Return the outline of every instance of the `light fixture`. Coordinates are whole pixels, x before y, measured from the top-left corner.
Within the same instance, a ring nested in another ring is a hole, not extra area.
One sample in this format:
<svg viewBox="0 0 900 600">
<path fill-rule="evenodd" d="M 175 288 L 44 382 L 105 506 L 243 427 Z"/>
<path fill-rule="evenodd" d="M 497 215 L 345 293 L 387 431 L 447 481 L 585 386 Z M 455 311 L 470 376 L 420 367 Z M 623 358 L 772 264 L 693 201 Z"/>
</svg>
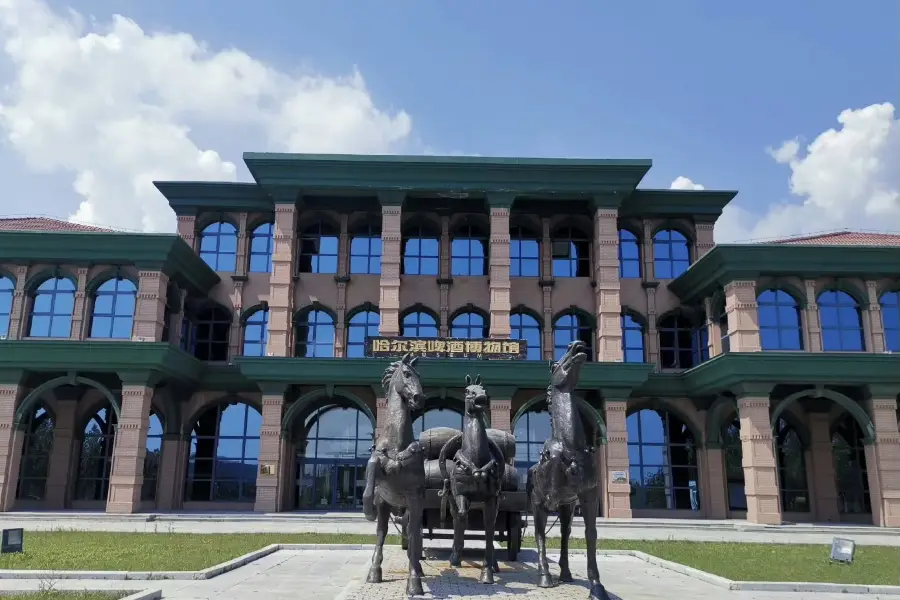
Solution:
<svg viewBox="0 0 900 600">
<path fill-rule="evenodd" d="M 2 540 L 0 540 L 0 553 L 23 553 L 24 529 L 19 528 L 17 529 L 2 529 Z"/>
<path fill-rule="evenodd" d="M 832 561 L 841 562 L 847 564 L 852 564 L 855 550 L 855 543 L 853 540 L 842 538 L 834 538 L 833 540 L 830 557 Z"/>
</svg>

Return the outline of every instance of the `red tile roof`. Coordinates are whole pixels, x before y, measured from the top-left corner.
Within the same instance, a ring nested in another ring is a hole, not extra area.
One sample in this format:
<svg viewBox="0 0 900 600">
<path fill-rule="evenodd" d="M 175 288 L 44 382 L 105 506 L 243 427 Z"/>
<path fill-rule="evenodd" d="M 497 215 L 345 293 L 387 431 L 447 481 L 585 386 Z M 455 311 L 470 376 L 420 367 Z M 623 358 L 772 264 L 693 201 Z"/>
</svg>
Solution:
<svg viewBox="0 0 900 600">
<path fill-rule="evenodd" d="M 10 218 L 0 218 L 0 231 L 46 231 L 69 232 L 109 232 L 113 230 L 109 229 L 79 224 L 46 217 L 12 217 Z"/>
<path fill-rule="evenodd" d="M 820 234 L 796 237 L 777 240 L 772 243 L 795 245 L 835 245 L 858 246 L 900 246 L 900 235 L 896 234 L 857 232 L 847 230 Z"/>
</svg>

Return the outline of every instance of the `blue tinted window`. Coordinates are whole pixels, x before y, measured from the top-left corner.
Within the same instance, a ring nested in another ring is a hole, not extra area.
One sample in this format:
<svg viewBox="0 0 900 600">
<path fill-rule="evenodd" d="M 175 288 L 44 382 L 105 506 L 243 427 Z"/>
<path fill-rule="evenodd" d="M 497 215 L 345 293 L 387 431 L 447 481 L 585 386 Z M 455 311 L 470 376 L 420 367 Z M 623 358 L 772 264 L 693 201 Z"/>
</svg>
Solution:
<svg viewBox="0 0 900 600">
<path fill-rule="evenodd" d="M 623 354 L 624 362 L 631 363 L 641 363 L 645 362 L 645 358 L 643 332 L 642 326 L 630 315 L 626 314 L 621 317 Z"/>
<path fill-rule="evenodd" d="M 696 441 L 687 426 L 678 418 L 665 410 L 644 409 L 629 415 L 626 420 L 631 488 L 632 506 L 636 508 L 694 510 L 700 510 L 700 497 L 697 458 Z"/>
<path fill-rule="evenodd" d="M 559 360 L 565 353 L 569 344 L 573 341 L 579 340 L 585 343 L 588 349 L 588 361 L 595 361 L 593 340 L 594 336 L 594 329 L 585 317 L 575 312 L 566 312 L 558 317 L 553 325 L 554 355 L 554 360 Z"/>
<path fill-rule="evenodd" d="M 251 234 L 250 240 L 249 263 L 249 271 L 263 273 L 272 271 L 272 256 L 274 249 L 274 225 L 271 223 L 265 223 L 256 227 Z"/>
<path fill-rule="evenodd" d="M 485 339 L 488 335 L 488 329 L 484 318 L 481 314 L 473 312 L 464 312 L 454 317 L 451 323 L 451 337 L 469 339 Z"/>
<path fill-rule="evenodd" d="M 864 514 L 872 512 L 872 501 L 869 483 L 866 455 L 866 444 L 862 430 L 857 420 L 845 412 L 833 429 L 832 440 L 832 451 L 834 459 L 836 489 L 838 496 L 839 514 Z"/>
<path fill-rule="evenodd" d="M 381 274 L 381 269 L 382 244 L 380 227 L 369 224 L 351 237 L 350 248 L 350 274 Z"/>
<path fill-rule="evenodd" d="M 512 227 L 510 233 L 510 277 L 538 277 L 540 273 L 540 249 L 537 237 L 519 227 Z"/>
<path fill-rule="evenodd" d="M 628 230 L 624 229 L 620 229 L 618 233 L 619 239 L 619 245 L 618 249 L 619 259 L 619 272 L 620 278 L 641 278 L 641 261 L 639 240 L 635 234 Z"/>
<path fill-rule="evenodd" d="M 99 409 L 91 416 L 83 430 L 82 442 L 74 494 L 74 500 L 104 501 L 107 499 L 113 458 L 117 420 L 115 412 L 107 402 L 105 407 Z"/>
<path fill-rule="evenodd" d="M 137 291 L 136 287 L 130 280 L 117 278 L 108 280 L 98 287 L 94 300 L 90 334 L 90 338 L 119 339 L 131 339 Z"/>
<path fill-rule="evenodd" d="M 259 309 L 250 315 L 246 320 L 244 328 L 244 336 L 243 355 L 260 357 L 266 355 L 266 348 L 268 336 L 267 326 L 269 313 L 267 309 Z"/>
<path fill-rule="evenodd" d="M 414 436 L 418 438 L 424 430 L 439 427 L 445 427 L 462 430 L 463 420 L 463 416 L 462 412 L 449 408 L 432 408 L 427 410 L 413 422 L 413 430 Z"/>
<path fill-rule="evenodd" d="M 314 459 L 328 461 L 347 459 L 353 460 L 370 456 L 374 438 L 374 429 L 370 420 L 365 413 L 355 407 L 327 405 L 318 409 L 306 419 L 305 428 L 307 432 L 305 436 L 306 443 L 303 455 L 308 460 Z M 311 497 L 305 504 L 312 506 L 314 502 Z M 327 490 L 321 490 L 320 492 L 331 493 L 330 484 Z M 316 486 L 328 483 L 316 481 Z"/>
<path fill-rule="evenodd" d="M 237 243 L 237 232 L 235 227 L 227 222 L 217 222 L 207 226 L 200 234 L 200 257 L 215 271 L 234 271 L 236 265 Z"/>
<path fill-rule="evenodd" d="M 379 336 L 380 314 L 374 311 L 362 311 L 355 314 L 349 321 L 347 339 L 347 351 L 346 355 L 349 357 L 365 357 L 365 338 Z"/>
<path fill-rule="evenodd" d="M 525 313 L 512 313 L 510 316 L 511 339 L 522 339 L 527 341 L 527 360 L 542 360 L 541 328 L 537 320 L 529 314 Z"/>
<path fill-rule="evenodd" d="M 520 489 L 525 489 L 527 478 L 528 469 L 539 461 L 544 442 L 551 437 L 551 424 L 549 412 L 545 401 L 541 401 L 532 407 L 518 418 L 513 425 L 516 442 L 516 453 L 515 464 L 520 480 Z"/>
<path fill-rule="evenodd" d="M 299 317 L 296 326 L 295 357 L 322 358 L 334 358 L 335 327 L 333 318 L 323 310 L 310 310 Z"/>
<path fill-rule="evenodd" d="M 13 281 L 9 278 L 0 276 L 0 338 L 8 336 L 9 332 L 10 316 L 12 311 L 12 307 L 15 285 Z"/>
<path fill-rule="evenodd" d="M 54 424 L 52 416 L 41 403 L 37 403 L 29 413 L 24 426 L 24 438 L 18 476 L 18 483 L 16 491 L 16 498 L 26 500 L 44 500 L 54 439 Z"/>
<path fill-rule="evenodd" d="M 889 292 L 882 295 L 880 299 L 885 339 L 885 349 L 894 352 L 900 352 L 900 293 L 896 292 Z M 2 299 L 0 299 L 0 320 L 2 320 Z M 2 331 L 2 323 L 0 323 L 0 331 Z"/>
<path fill-rule="evenodd" d="M 466 226 L 459 229 L 451 239 L 451 276 L 483 276 L 487 274 L 487 256 L 486 252 L 487 238 L 479 229 L 470 226 Z"/>
<path fill-rule="evenodd" d="M 689 243 L 685 236 L 676 230 L 663 230 L 656 233 L 653 239 L 654 253 L 654 270 L 656 279 L 672 279 L 676 278 L 686 271 L 690 265 L 690 252 Z"/>
<path fill-rule="evenodd" d="M 434 338 L 438 337 L 438 328 L 434 317 L 427 313 L 423 312 L 410 312 L 405 315 L 402 320 L 402 336 L 424 338 Z"/>
<path fill-rule="evenodd" d="M 858 304 L 854 298 L 845 292 L 836 290 L 827 290 L 820 294 L 817 301 L 820 313 L 823 347 L 823 351 L 863 351 L 865 346 L 861 312 Z"/>
<path fill-rule="evenodd" d="M 666 369 L 687 369 L 693 367 L 709 358 L 708 343 L 708 331 L 705 325 L 695 328 L 687 318 L 682 315 L 671 315 L 660 320 L 658 327 L 660 348 L 660 367 Z"/>
<path fill-rule="evenodd" d="M 72 318 L 76 288 L 74 283 L 66 278 L 59 277 L 46 280 L 38 287 L 33 296 L 32 309 L 28 337 L 70 338 L 71 333 Z"/>
<path fill-rule="evenodd" d="M 779 472 L 779 487 L 782 505 L 782 509 L 786 512 L 810 512 L 809 494 L 805 462 L 805 450 L 795 429 L 784 418 L 779 418 L 775 428 L 777 456 Z"/>
<path fill-rule="evenodd" d="M 555 232 L 551 239 L 552 273 L 553 277 L 567 278 L 582 277 L 591 277 L 591 267 L 590 252 L 591 238 L 580 230 L 570 227 L 564 227 Z"/>
<path fill-rule="evenodd" d="M 156 501 L 159 476 L 159 469 L 160 465 L 164 432 L 161 419 L 155 412 L 151 411 L 148 427 L 148 432 L 145 444 L 146 452 L 144 462 L 141 501 Z"/>
<path fill-rule="evenodd" d="M 339 247 L 339 239 L 338 232 L 328 224 L 319 222 L 304 230 L 299 237 L 298 260 L 298 269 L 300 273 L 337 274 Z"/>
<path fill-rule="evenodd" d="M 436 229 L 425 224 L 419 224 L 408 229 L 404 237 L 404 247 L 403 260 L 401 265 L 403 274 L 412 275 L 424 275 L 437 276 L 439 272 L 439 266 L 440 246 L 439 241 L 440 235 Z"/>
<path fill-rule="evenodd" d="M 802 350 L 803 346 L 802 337 L 802 328 L 799 307 L 795 299 L 784 290 L 770 289 L 762 292 L 758 297 L 759 322 L 761 346 L 762 350 Z"/>
<path fill-rule="evenodd" d="M 219 306 L 211 306 L 200 311 L 197 315 L 190 332 L 190 345 L 196 358 L 205 361 L 224 361 L 228 360 L 229 345 L 232 316 L 228 311 Z"/>
</svg>

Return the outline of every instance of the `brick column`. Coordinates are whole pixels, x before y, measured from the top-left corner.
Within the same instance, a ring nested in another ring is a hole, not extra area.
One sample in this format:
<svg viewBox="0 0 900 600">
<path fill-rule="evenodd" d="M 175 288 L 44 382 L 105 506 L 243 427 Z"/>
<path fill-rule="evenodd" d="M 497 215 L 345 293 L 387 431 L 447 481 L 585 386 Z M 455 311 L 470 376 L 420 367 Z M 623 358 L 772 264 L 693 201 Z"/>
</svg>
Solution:
<svg viewBox="0 0 900 600">
<path fill-rule="evenodd" d="M 76 472 L 73 468 L 73 444 L 75 439 L 81 435 L 76 436 L 75 427 L 76 410 L 78 401 L 83 394 L 81 387 L 58 387 L 56 393 L 57 401 L 54 419 L 53 442 L 49 462 L 45 496 L 45 508 L 50 509 L 64 509 L 68 507 L 71 495 L 69 491 Z M 67 390 L 72 395 L 63 395 L 63 390 Z"/>
<path fill-rule="evenodd" d="M 726 519 L 728 515 L 728 509 L 727 484 L 725 474 L 723 449 L 717 444 L 707 444 L 704 453 L 706 466 L 705 477 L 701 477 L 700 488 L 705 488 L 706 492 L 702 494 L 706 499 L 707 503 L 705 509 L 706 517 L 712 519 Z"/>
<path fill-rule="evenodd" d="M 340 223 L 338 271 L 335 278 L 337 290 L 336 299 L 336 315 L 334 349 L 334 357 L 339 358 L 346 356 L 346 310 L 347 284 L 349 280 L 350 244 L 350 238 L 348 229 L 349 219 L 349 214 L 343 212 L 340 216 Z"/>
<path fill-rule="evenodd" d="M 701 258 L 713 248 L 715 244 L 714 239 L 714 223 L 708 222 L 695 222 L 695 261 Z"/>
<path fill-rule="evenodd" d="M 770 414 L 770 403 L 769 394 L 772 386 L 740 386 L 736 391 L 740 424 L 740 436 L 742 447 L 742 462 L 745 478 L 745 488 L 747 503 L 747 520 L 752 523 L 780 525 L 782 520 L 777 472 L 777 463 Z"/>
<path fill-rule="evenodd" d="M 28 270 L 28 266 L 19 266 L 16 270 L 16 278 L 11 309 L 9 325 L 9 330 L 7 336 L 9 340 L 20 339 L 27 336 L 27 320 L 25 316 L 27 301 L 25 293 L 25 284 L 27 280 Z"/>
<path fill-rule="evenodd" d="M 642 284 L 646 293 L 647 307 L 647 324 L 645 334 L 646 359 L 648 363 L 658 365 L 659 361 L 659 338 L 657 328 L 657 317 L 656 294 L 659 283 L 658 281 L 644 281 Z"/>
<path fill-rule="evenodd" d="M 757 352 L 761 350 L 759 330 L 758 307 L 755 281 L 733 281 L 725 285 L 725 308 L 727 319 L 730 350 L 734 352 Z"/>
<path fill-rule="evenodd" d="M 440 276 L 438 280 L 439 290 L 439 315 L 440 319 L 439 328 L 439 337 L 447 337 L 449 334 L 449 297 L 450 287 L 452 283 L 451 270 L 451 244 L 449 228 L 450 223 L 450 219 L 448 215 L 442 215 L 440 219 L 441 227 L 441 235 L 439 243 L 440 265 Z"/>
<path fill-rule="evenodd" d="M 260 386 L 262 390 L 262 423 L 260 433 L 260 450 L 256 497 L 254 509 L 257 512 L 278 512 L 282 510 L 283 489 L 282 436 L 281 428 L 285 402 L 284 395 L 287 387 L 281 384 L 264 384 Z M 265 467 L 271 467 L 271 472 L 264 475 L 263 471 Z"/>
<path fill-rule="evenodd" d="M 881 307 L 878 295 L 877 281 L 866 281 L 868 305 L 866 313 L 868 324 L 868 338 L 866 347 L 873 353 L 884 353 L 886 348 L 883 318 Z"/>
<path fill-rule="evenodd" d="M 157 342 L 161 340 L 164 326 L 168 284 L 168 277 L 160 271 L 140 271 L 138 290 L 134 315 L 134 322 L 132 332 L 132 340 L 139 340 Z M 178 329 L 180 335 L 180 322 Z"/>
<path fill-rule="evenodd" d="M 542 311 L 543 321 L 541 325 L 543 356 L 544 360 L 554 360 L 553 318 L 552 293 L 554 282 L 552 274 L 552 252 L 551 219 L 544 216 L 541 221 L 542 227 L 540 250 L 541 263 L 540 267 L 541 273 L 540 284 L 542 292 Z"/>
<path fill-rule="evenodd" d="M 900 432 L 897 419 L 897 387 L 877 386 L 869 385 L 870 398 L 866 402 L 868 412 L 872 419 L 875 431 L 875 443 L 866 446 L 866 455 L 871 495 L 873 525 L 885 527 L 900 527 Z"/>
<path fill-rule="evenodd" d="M 172 345 L 180 348 L 182 341 L 182 322 L 185 317 L 187 296 L 187 290 L 178 289 L 179 299 L 179 309 L 177 312 L 173 311 L 170 316 L 169 331 L 169 340 Z"/>
<path fill-rule="evenodd" d="M 110 513 L 127 514 L 139 512 L 147 438 L 152 397 L 154 392 L 152 379 L 145 375 L 130 377 L 126 375 L 123 379 L 121 410 L 115 436 L 112 466 L 106 512 Z"/>
<path fill-rule="evenodd" d="M 716 306 L 713 297 L 708 297 L 704 299 L 705 321 L 708 333 L 708 349 L 710 358 L 718 355 L 722 353 L 722 334 L 718 319 L 715 313 Z"/>
<path fill-rule="evenodd" d="M 803 313 L 804 321 L 805 348 L 811 352 L 821 352 L 823 351 L 821 326 L 817 302 L 816 287 L 816 280 L 805 280 L 804 284 L 806 296 L 806 307 Z"/>
<path fill-rule="evenodd" d="M 511 335 L 510 320 L 511 301 L 510 293 L 510 211 L 515 198 L 515 194 L 488 194 L 488 201 L 490 216 L 489 277 L 490 301 L 490 337 L 495 338 L 507 338 Z"/>
<path fill-rule="evenodd" d="M 293 301 L 293 259 L 296 242 L 297 212 L 296 204 L 288 204 L 276 204 L 273 241 L 272 273 L 270 277 L 269 304 L 268 339 L 266 350 L 268 355 L 284 357 L 292 356 L 293 352 L 291 345 Z"/>
<path fill-rule="evenodd" d="M 642 227 L 643 233 L 641 239 L 641 258 L 643 262 L 642 275 L 645 282 L 655 281 L 656 279 L 654 264 L 653 231 L 653 222 L 649 220 L 642 220 Z"/>
<path fill-rule="evenodd" d="M 249 247 L 248 213 L 242 212 L 237 215 L 238 221 L 236 259 L 234 274 L 239 277 L 247 276 L 249 267 L 249 257 L 248 259 Z"/>
<path fill-rule="evenodd" d="M 622 311 L 620 293 L 618 249 L 618 213 L 616 209 L 600 207 L 595 210 L 593 222 L 594 228 L 594 253 L 595 314 L 597 323 L 596 360 L 604 362 L 623 362 L 622 336 Z"/>
<path fill-rule="evenodd" d="M 381 192 L 378 197 L 382 207 L 382 246 L 380 292 L 379 308 L 380 312 L 379 334 L 383 336 L 396 336 L 400 334 L 400 272 L 402 256 L 402 234 L 401 230 L 402 220 L 402 206 L 405 196 L 405 192 Z"/>
<path fill-rule="evenodd" d="M 25 394 L 24 388 L 19 385 L 20 374 L 14 374 L 6 381 L 0 381 L 0 512 L 10 511 L 14 506 L 23 447 L 25 432 L 17 427 L 15 423 L 15 410 Z"/>
<path fill-rule="evenodd" d="M 627 442 L 626 411 L 626 398 L 613 398 L 607 397 L 604 402 L 604 417 L 607 429 L 607 443 L 600 451 L 605 450 L 606 480 L 606 497 L 603 503 L 604 517 L 609 518 L 632 518 L 632 512 L 630 502 L 630 495 L 631 491 L 629 471 L 629 462 Z M 627 481 L 623 483 L 613 483 L 612 479 L 614 471 L 624 471 Z"/>
<path fill-rule="evenodd" d="M 511 412 L 512 398 L 516 390 L 514 387 L 501 386 L 492 386 L 487 389 L 490 395 L 490 428 L 511 432 Z"/>
<path fill-rule="evenodd" d="M 196 217 L 191 215 L 179 215 L 177 218 L 177 233 L 195 252 L 197 251 L 196 242 Z"/>
<path fill-rule="evenodd" d="M 90 319 L 88 313 L 93 303 L 87 298 L 86 289 L 89 269 L 80 267 L 77 271 L 77 284 L 72 315 L 70 334 L 70 340 L 82 340 L 87 338 L 89 334 L 88 330 Z"/>
<path fill-rule="evenodd" d="M 163 437 L 161 448 L 157 492 L 156 509 L 163 511 L 174 510 L 180 507 L 182 495 L 190 443 L 188 438 L 179 433 L 166 433 Z"/>
<path fill-rule="evenodd" d="M 810 427 L 810 449 L 811 463 L 808 467 L 810 492 L 814 495 L 816 506 L 816 517 L 818 521 L 827 522 L 836 522 L 840 520 L 837 489 L 835 479 L 833 448 L 828 412 L 810 412 L 808 416 Z"/>
</svg>

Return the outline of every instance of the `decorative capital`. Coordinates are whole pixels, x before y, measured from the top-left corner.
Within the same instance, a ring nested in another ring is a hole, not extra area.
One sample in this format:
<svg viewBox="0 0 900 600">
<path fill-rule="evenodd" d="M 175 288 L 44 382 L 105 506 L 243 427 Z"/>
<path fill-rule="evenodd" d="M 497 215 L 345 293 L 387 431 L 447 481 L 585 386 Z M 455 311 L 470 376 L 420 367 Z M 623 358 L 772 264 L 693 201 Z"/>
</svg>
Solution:
<svg viewBox="0 0 900 600">
<path fill-rule="evenodd" d="M 406 197 L 406 191 L 378 191 L 378 199 L 381 206 L 389 206 L 402 207 L 404 201 Z"/>
<path fill-rule="evenodd" d="M 257 382 L 257 386 L 264 396 L 279 396 L 283 397 L 289 385 L 282 382 Z"/>
<path fill-rule="evenodd" d="M 748 382 L 736 385 L 731 388 L 731 391 L 739 402 L 745 398 L 762 398 L 769 399 L 771 392 L 774 388 L 776 384 L 769 382 Z"/>
<path fill-rule="evenodd" d="M 613 210 L 617 212 L 624 196 L 624 195 L 616 191 L 602 194 L 596 194 L 592 196 L 590 202 L 592 210 L 595 212 L 603 210 Z"/>
<path fill-rule="evenodd" d="M 898 394 L 900 394 L 900 385 L 880 384 L 868 384 L 866 387 L 866 392 L 870 400 L 892 401 L 896 402 Z"/>
<path fill-rule="evenodd" d="M 121 371 L 117 373 L 124 387 L 125 386 L 134 386 L 153 387 L 162 380 L 161 374 L 156 371 L 146 370 L 137 370 L 135 371 Z"/>
<path fill-rule="evenodd" d="M 488 209 L 495 208 L 501 208 L 510 209 L 513 205 L 516 198 L 517 194 L 512 192 L 489 192 L 486 196 L 486 201 Z"/>
</svg>

